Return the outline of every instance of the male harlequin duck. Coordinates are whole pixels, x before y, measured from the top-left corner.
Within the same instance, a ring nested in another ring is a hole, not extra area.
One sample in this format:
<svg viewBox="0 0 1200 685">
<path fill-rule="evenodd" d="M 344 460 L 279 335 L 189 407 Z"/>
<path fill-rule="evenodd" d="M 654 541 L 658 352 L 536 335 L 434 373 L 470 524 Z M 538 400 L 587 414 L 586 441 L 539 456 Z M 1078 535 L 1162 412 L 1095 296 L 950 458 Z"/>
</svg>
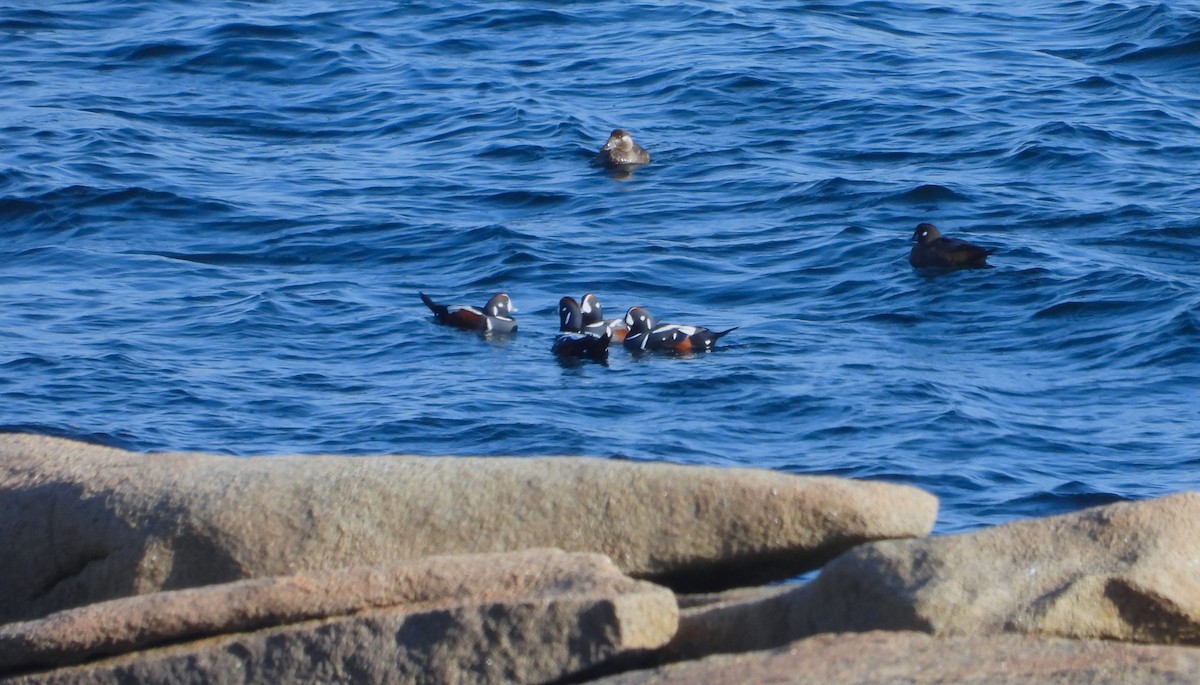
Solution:
<svg viewBox="0 0 1200 685">
<path fill-rule="evenodd" d="M 598 163 L 609 168 L 648 164 L 651 159 L 650 154 L 641 146 L 634 141 L 628 131 L 621 129 L 616 129 L 611 134 L 604 146 L 600 150 L 597 157 Z"/>
<path fill-rule="evenodd" d="M 483 308 L 465 305 L 444 305 L 436 303 L 421 291 L 420 297 L 439 322 L 458 328 L 489 333 L 511 333 L 517 331 L 517 321 L 510 315 L 516 311 L 508 294 L 502 293 L 494 295 Z"/>
<path fill-rule="evenodd" d="M 910 264 L 915 268 L 969 268 L 989 266 L 986 262 L 987 256 L 994 252 L 994 248 L 983 248 L 961 240 L 942 236 L 936 226 L 930 223 L 922 223 L 917 226 L 913 236 L 914 245 L 910 253 Z"/>
<path fill-rule="evenodd" d="M 660 350 L 680 352 L 701 352 L 713 350 L 718 339 L 738 328 L 736 327 L 717 332 L 701 327 L 670 324 L 657 324 L 646 308 L 634 306 L 627 313 L 624 320 L 630 331 L 624 341 L 625 347 L 633 351 Z"/>
<path fill-rule="evenodd" d="M 553 353 L 562 357 L 582 357 L 602 360 L 607 358 L 609 345 L 613 337 L 612 329 L 604 322 L 589 325 L 584 323 L 584 319 L 580 305 L 572 298 L 567 296 L 560 299 L 559 305 L 560 327 L 551 349 Z"/>
<path fill-rule="evenodd" d="M 589 293 L 583 296 L 580 305 L 584 326 L 591 326 L 604 325 L 611 329 L 613 339 L 619 342 L 625 341 L 628 329 L 623 319 L 614 319 L 604 320 L 601 305 L 596 295 Z"/>
</svg>

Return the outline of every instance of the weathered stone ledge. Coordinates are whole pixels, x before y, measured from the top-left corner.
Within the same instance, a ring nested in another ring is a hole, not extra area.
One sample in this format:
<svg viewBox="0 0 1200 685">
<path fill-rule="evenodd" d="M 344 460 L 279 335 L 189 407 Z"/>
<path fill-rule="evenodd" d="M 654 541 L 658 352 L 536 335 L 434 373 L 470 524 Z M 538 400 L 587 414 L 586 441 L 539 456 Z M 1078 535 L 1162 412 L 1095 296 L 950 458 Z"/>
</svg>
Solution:
<svg viewBox="0 0 1200 685">
<path fill-rule="evenodd" d="M 1093 640 L 1074 640 L 1014 635 L 938 637 L 916 632 L 871 632 L 819 635 L 774 650 L 714 656 L 652 669 L 636 671 L 594 681 L 598 685 L 748 685 L 759 683 L 774 685 L 997 685 L 1146 685 L 1200 682 L 1200 650 L 1183 647 L 1139 645 Z"/>
<path fill-rule="evenodd" d="M 913 488 L 738 469 L 720 470 L 585 459 L 467 459 L 300 457 L 237 459 L 198 454 L 139 455 L 50 438 L 0 435 L 0 533 L 16 553 L 0 559 L 0 616 L 23 621 L 0 626 L 0 680 L 17 683 L 286 682 L 411 683 L 775 683 L 1125 683 L 1200 682 L 1200 560 L 1200 493 L 1121 503 L 957 535 L 928 538 L 937 500 Z M 704 595 L 681 595 L 624 574 L 675 583 L 675 590 L 746 585 L 824 564 L 811 584 L 747 587 Z"/>
<path fill-rule="evenodd" d="M 118 599 L 60 612 L 42 619 L 0 626 L 0 674 L 13 676 L 12 683 L 174 682 L 184 673 L 190 682 L 543 682 L 631 660 L 663 645 L 676 630 L 675 597 L 666 589 L 623 576 L 605 556 L 542 551 L 507 554 L 429 558 L 382 567 L 305 573 L 286 578 L 261 579 Z"/>
<path fill-rule="evenodd" d="M 735 587 L 786 578 L 819 565 L 863 541 L 927 535 L 936 520 L 937 498 L 913 487 L 836 478 L 795 476 L 754 469 L 720 469 L 581 458 L 463 458 L 307 456 L 240 458 L 190 453 L 140 454 L 48 437 L 0 434 L 0 537 L 22 554 L 0 557 L 0 622 L 32 618 L 67 608 L 125 596 L 314 570 L 377 565 L 432 555 L 495 553 L 542 547 L 605 554 L 626 574 L 683 589 Z"/>
<path fill-rule="evenodd" d="M 644 650 L 660 647 L 675 633 L 677 620 L 674 596 L 667 589 L 625 577 L 603 555 L 567 554 L 553 549 L 504 554 L 431 557 L 379 567 L 362 567 L 303 573 L 287 577 L 259 579 L 116 599 L 67 610 L 33 621 L 0 625 L 0 673 L 73 665 L 102 657 L 198 641 L 211 637 L 251 633 L 315 621 L 326 631 L 333 622 L 364 613 L 384 610 L 409 616 L 473 605 L 486 606 L 497 612 L 504 607 L 567 597 L 594 603 L 602 599 L 622 606 L 613 617 L 649 619 L 618 625 L 621 650 Z"/>
</svg>

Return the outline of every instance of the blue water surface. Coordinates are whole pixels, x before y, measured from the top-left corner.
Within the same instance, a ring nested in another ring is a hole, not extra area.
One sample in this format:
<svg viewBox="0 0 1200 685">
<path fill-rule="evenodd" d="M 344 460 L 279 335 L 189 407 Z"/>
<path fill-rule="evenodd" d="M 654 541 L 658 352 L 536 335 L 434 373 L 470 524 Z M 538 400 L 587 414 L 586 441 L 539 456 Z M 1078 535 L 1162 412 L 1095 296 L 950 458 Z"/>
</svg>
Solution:
<svg viewBox="0 0 1200 685">
<path fill-rule="evenodd" d="M 0 418 L 2 428 L 76 437 L 137 450 L 203 450 L 235 454 L 587 455 L 872 478 L 921 486 L 942 497 L 940 533 L 1200 487 L 1200 5 L 1079 0 L 904 2 L 315 2 L 93 0 L 86 2 L 0 4 Z M 736 329 L 713 354 L 674 358 L 613 352 L 608 363 L 559 363 L 550 352 L 559 296 L 597 292 L 613 316 L 641 304 L 665 321 Z M 514 297 L 522 330 L 512 339 L 489 339 L 436 325 L 416 294 L 422 289 L 440 301 L 479 304 L 501 289 Z M 922 275 L 906 263 L 913 228 L 921 221 L 996 250 L 990 269 Z M 652 164 L 620 179 L 590 163 L 614 127 L 625 127 L 655 155 Z"/>
</svg>

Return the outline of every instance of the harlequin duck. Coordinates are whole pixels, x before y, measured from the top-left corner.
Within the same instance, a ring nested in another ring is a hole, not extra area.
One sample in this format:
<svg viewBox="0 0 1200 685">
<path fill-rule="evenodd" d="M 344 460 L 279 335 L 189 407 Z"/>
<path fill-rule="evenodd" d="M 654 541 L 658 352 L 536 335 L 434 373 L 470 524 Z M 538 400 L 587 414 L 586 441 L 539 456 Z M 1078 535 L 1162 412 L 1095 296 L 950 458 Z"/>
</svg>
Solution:
<svg viewBox="0 0 1200 685">
<path fill-rule="evenodd" d="M 614 319 L 604 320 L 601 305 L 596 295 L 589 293 L 583 296 L 580 305 L 584 326 L 603 325 L 611 329 L 613 339 L 619 342 L 624 341 L 628 332 L 628 328 L 623 319 Z"/>
<path fill-rule="evenodd" d="M 917 226 L 913 236 L 914 245 L 910 253 L 909 263 L 915 268 L 968 268 L 989 266 L 986 262 L 987 256 L 994 252 L 994 248 L 983 248 L 959 239 L 942 236 L 936 226 L 930 223 L 922 223 Z"/>
<path fill-rule="evenodd" d="M 572 298 L 568 296 L 560 299 L 559 305 L 560 327 L 551 349 L 553 353 L 562 357 L 583 357 L 602 360 L 607 358 L 609 345 L 613 337 L 612 329 L 604 322 L 585 324 L 580 305 Z"/>
<path fill-rule="evenodd" d="M 629 329 L 629 333 L 624 341 L 625 347 L 633 351 L 660 350 L 680 352 L 700 352 L 713 350 L 718 339 L 738 328 L 736 327 L 717 332 L 701 327 L 670 324 L 657 324 L 646 308 L 634 306 L 625 315 L 625 322 Z"/>
<path fill-rule="evenodd" d="M 623 129 L 615 129 L 599 152 L 597 158 L 598 163 L 609 168 L 646 164 L 650 162 L 651 156 L 644 148 L 635 142 L 629 132 Z"/>
<path fill-rule="evenodd" d="M 517 322 L 510 314 L 516 311 L 508 294 L 502 293 L 494 295 L 482 309 L 466 305 L 444 305 L 436 303 L 421 291 L 420 297 L 439 322 L 458 328 L 489 333 L 511 333 L 517 331 Z"/>
</svg>

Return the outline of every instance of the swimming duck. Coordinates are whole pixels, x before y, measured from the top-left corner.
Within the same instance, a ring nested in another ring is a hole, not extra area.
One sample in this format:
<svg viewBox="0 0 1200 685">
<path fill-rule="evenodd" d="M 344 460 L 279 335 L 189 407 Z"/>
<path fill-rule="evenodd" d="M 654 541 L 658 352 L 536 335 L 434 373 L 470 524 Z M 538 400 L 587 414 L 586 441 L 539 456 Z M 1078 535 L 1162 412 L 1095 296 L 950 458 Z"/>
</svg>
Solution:
<svg viewBox="0 0 1200 685">
<path fill-rule="evenodd" d="M 644 148 L 635 142 L 629 132 L 623 129 L 615 129 L 598 153 L 597 160 L 601 165 L 611 168 L 646 164 L 650 162 L 651 156 Z"/>
<path fill-rule="evenodd" d="M 985 263 L 987 256 L 994 252 L 994 248 L 983 248 L 965 241 L 954 238 L 942 236 L 936 226 L 930 223 L 922 223 L 917 226 L 913 236 L 914 245 L 910 253 L 909 263 L 915 268 L 967 268 L 989 266 Z"/>
<path fill-rule="evenodd" d="M 614 341 L 623 342 L 629 330 L 623 319 L 616 318 L 607 320 L 603 319 L 602 308 L 597 296 L 591 293 L 586 293 L 579 304 L 582 314 L 582 319 L 585 327 L 602 325 L 610 328 Z"/>
<path fill-rule="evenodd" d="M 552 345 L 552 352 L 562 357 L 582 357 L 602 360 L 607 358 L 609 345 L 613 337 L 613 330 L 604 322 L 585 324 L 581 306 L 572 297 L 564 296 L 559 303 L 560 331 Z"/>
<path fill-rule="evenodd" d="M 420 292 L 420 297 L 439 322 L 461 329 L 478 331 L 486 333 L 511 333 L 517 330 L 517 321 L 510 315 L 516 311 L 508 294 L 500 293 L 493 296 L 482 309 L 477 307 L 466 305 L 445 305 L 436 303 L 424 293 Z"/>
<path fill-rule="evenodd" d="M 624 341 L 625 347 L 633 351 L 662 350 L 687 353 L 709 351 L 714 348 L 717 340 L 736 329 L 737 327 L 718 332 L 702 327 L 672 324 L 657 324 L 651 314 L 643 307 L 634 306 L 628 311 L 624 319 L 629 331 Z"/>
</svg>

